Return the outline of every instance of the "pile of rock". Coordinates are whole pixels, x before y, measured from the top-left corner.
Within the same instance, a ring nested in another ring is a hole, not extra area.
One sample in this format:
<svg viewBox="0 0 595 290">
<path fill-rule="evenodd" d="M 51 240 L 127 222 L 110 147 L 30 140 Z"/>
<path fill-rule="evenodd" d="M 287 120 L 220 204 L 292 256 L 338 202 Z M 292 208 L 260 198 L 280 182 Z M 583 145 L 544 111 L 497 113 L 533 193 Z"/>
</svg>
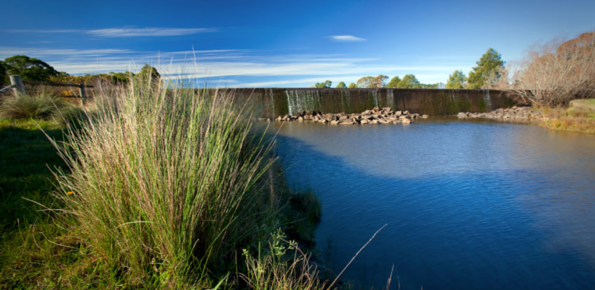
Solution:
<svg viewBox="0 0 595 290">
<path fill-rule="evenodd" d="M 545 118 L 542 112 L 531 107 L 520 107 L 514 106 L 514 107 L 506 109 L 501 108 L 487 113 L 477 113 L 461 112 L 457 114 L 457 117 L 461 119 L 472 118 L 484 118 L 505 120 L 516 121 L 527 121 Z"/>
<path fill-rule="evenodd" d="M 292 116 L 293 115 L 278 116 L 274 121 L 293 121 L 304 122 L 327 123 L 335 125 L 375 124 L 409 124 L 414 120 L 418 118 L 428 118 L 428 114 L 420 115 L 416 113 L 411 113 L 407 110 L 403 111 L 394 111 L 389 107 L 385 107 L 381 109 L 378 107 L 374 107 L 373 109 L 365 111 L 361 113 L 350 114 L 340 113 L 336 114 L 330 113 L 325 114 L 318 111 L 302 111 Z M 260 118 L 260 120 L 267 121 L 272 121 L 272 118 Z"/>
</svg>

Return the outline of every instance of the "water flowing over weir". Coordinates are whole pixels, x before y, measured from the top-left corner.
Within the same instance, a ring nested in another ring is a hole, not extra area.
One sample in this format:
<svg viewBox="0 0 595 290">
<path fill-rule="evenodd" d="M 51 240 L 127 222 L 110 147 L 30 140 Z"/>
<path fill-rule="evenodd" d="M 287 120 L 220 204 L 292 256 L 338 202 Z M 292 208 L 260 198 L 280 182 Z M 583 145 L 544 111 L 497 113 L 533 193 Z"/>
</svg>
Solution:
<svg viewBox="0 0 595 290">
<path fill-rule="evenodd" d="M 408 110 L 413 113 L 436 115 L 452 115 L 462 111 L 475 112 L 485 112 L 501 108 L 512 107 L 516 103 L 505 91 L 495 90 L 460 90 L 438 89 L 323 89 L 312 88 L 304 89 L 292 89 L 275 88 L 271 89 L 232 89 L 239 100 L 250 97 L 262 107 L 262 117 L 275 117 L 287 114 L 294 114 L 302 110 L 309 111 L 317 110 L 326 113 L 360 113 L 375 106 L 384 107 L 390 107 L 394 110 Z"/>
</svg>

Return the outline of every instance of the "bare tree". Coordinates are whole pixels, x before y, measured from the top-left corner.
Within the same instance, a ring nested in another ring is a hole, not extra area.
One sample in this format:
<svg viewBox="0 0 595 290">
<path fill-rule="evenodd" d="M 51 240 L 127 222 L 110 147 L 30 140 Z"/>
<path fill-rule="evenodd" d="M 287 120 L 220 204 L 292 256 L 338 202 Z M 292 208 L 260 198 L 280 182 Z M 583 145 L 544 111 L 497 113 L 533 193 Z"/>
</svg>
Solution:
<svg viewBox="0 0 595 290">
<path fill-rule="evenodd" d="M 542 45 L 533 45 L 526 53 L 524 59 L 520 62 L 519 69 L 510 78 L 508 70 L 497 87 L 501 87 L 505 84 L 519 96 L 541 106 L 552 106 L 565 103 L 573 99 L 595 97 L 595 32 L 582 33 L 579 37 L 564 42 L 560 37 Z"/>
</svg>

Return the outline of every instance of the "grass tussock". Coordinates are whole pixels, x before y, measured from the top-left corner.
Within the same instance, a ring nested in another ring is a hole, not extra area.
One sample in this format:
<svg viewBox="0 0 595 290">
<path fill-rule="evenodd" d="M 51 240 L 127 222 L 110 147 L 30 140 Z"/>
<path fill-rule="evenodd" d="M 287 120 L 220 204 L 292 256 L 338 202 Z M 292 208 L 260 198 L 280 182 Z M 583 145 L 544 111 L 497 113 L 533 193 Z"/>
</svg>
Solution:
<svg viewBox="0 0 595 290">
<path fill-rule="evenodd" d="M 570 131 L 588 133 L 595 133 L 595 112 L 577 110 L 560 107 L 550 108 L 552 107 L 543 107 L 541 109 L 546 117 L 546 120 L 541 121 L 540 125 L 547 128 L 557 130 Z"/>
<path fill-rule="evenodd" d="M 38 95 L 17 94 L 15 97 L 5 97 L 0 105 L 0 118 L 9 119 L 27 119 L 29 118 L 47 120 L 60 116 L 60 111 L 67 110 L 71 105 L 62 99 L 46 93 L 42 93 Z"/>
<path fill-rule="evenodd" d="M 233 95 L 216 91 L 200 91 L 181 88 L 158 87 L 135 81 L 114 96 L 96 96 L 96 108 L 79 129 L 69 131 L 65 144 L 55 143 L 70 172 L 56 171 L 60 188 L 54 196 L 64 205 L 58 212 L 64 227 L 75 225 L 75 238 L 86 244 L 94 256 L 129 286 L 153 285 L 157 288 L 201 287 L 214 286 L 216 281 L 236 270 L 233 261 L 241 249 L 253 247 L 255 242 L 262 241 L 279 226 L 284 205 L 268 189 L 265 175 L 275 160 L 271 152 L 273 142 L 255 129 L 247 107 L 238 106 Z"/>
</svg>

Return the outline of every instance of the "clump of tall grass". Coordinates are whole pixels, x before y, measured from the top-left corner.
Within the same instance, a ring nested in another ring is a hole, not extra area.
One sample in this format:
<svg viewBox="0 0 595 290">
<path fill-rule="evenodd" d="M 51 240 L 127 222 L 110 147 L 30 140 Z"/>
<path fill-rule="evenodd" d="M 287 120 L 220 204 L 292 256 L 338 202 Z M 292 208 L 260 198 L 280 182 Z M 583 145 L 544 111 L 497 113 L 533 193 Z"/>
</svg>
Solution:
<svg viewBox="0 0 595 290">
<path fill-rule="evenodd" d="M 41 93 L 36 95 L 18 94 L 13 97 L 5 97 L 0 106 L 0 117 L 8 119 L 21 119 L 25 118 L 44 119 L 50 119 L 59 115 L 60 111 L 72 107 L 69 103 L 58 97 L 56 97 L 47 93 Z"/>
<path fill-rule="evenodd" d="M 79 129 L 70 131 L 64 144 L 55 143 L 70 170 L 69 175 L 57 169 L 56 173 L 61 190 L 55 196 L 63 202 L 63 221 L 76 227 L 76 233 L 104 263 L 131 286 L 149 281 L 157 283 L 157 288 L 179 287 L 179 282 L 202 285 L 211 283 L 208 277 L 215 277 L 218 271 L 224 272 L 237 251 L 249 243 L 263 239 L 276 227 L 279 208 L 271 207 L 271 196 L 267 191 L 257 188 L 263 175 L 275 160 L 270 153 L 273 142 L 254 130 L 253 121 L 248 115 L 250 110 L 234 101 L 234 95 L 217 91 L 199 90 L 170 86 L 155 86 L 143 80 L 134 79 L 125 87 L 121 87 L 115 95 L 95 95 L 96 108 Z"/>
</svg>

